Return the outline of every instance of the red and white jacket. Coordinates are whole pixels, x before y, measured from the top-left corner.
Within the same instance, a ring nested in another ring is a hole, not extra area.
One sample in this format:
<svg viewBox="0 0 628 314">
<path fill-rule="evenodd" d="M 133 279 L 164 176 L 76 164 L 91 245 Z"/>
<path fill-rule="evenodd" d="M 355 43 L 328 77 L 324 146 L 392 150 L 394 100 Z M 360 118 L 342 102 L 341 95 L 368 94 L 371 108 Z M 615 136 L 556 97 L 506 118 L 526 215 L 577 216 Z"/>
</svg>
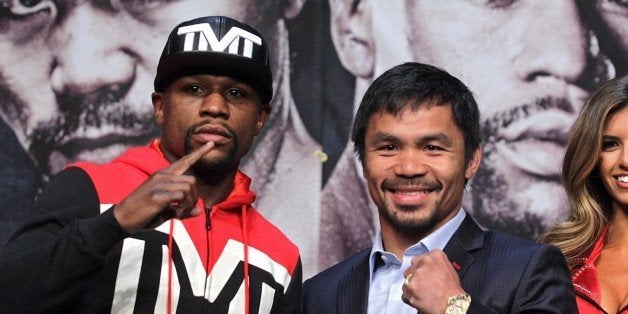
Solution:
<svg viewBox="0 0 628 314">
<path fill-rule="evenodd" d="M 239 171 L 236 175 L 233 189 L 225 200 L 199 216 L 182 220 L 173 219 L 152 230 L 141 231 L 131 236 L 124 233 L 116 222 L 111 209 L 155 172 L 169 165 L 159 149 L 159 141 L 155 140 L 147 147 L 133 148 L 108 164 L 78 163 L 66 169 L 50 184 L 56 193 L 43 193 L 37 202 L 36 217 L 9 241 L 14 244 L 40 238 L 42 232 L 54 231 L 49 243 L 37 244 L 36 254 L 50 260 L 67 258 L 69 262 L 65 267 L 54 262 L 47 270 L 55 273 L 51 290 L 71 286 L 67 293 L 60 293 L 57 301 L 35 309 L 50 310 L 67 309 L 80 312 L 170 312 L 193 313 L 201 312 L 222 313 L 290 313 L 300 311 L 301 267 L 298 248 L 251 206 L 256 196 L 249 188 L 250 178 Z M 51 209 L 50 204 L 64 203 L 71 199 L 72 206 L 63 210 Z M 16 265 L 21 258 L 16 258 L 14 262 L 7 263 L 8 270 L 26 271 Z M 43 293 L 20 296 L 27 300 Z M 80 252 L 62 253 L 73 247 Z M 16 305 L 7 299 L 6 305 Z M 62 268 L 73 267 L 75 272 Z M 0 298 L 0 307 L 6 301 Z M 199 208 L 204 207 L 199 198 Z M 6 264 L 0 263 L 0 271 Z"/>
</svg>

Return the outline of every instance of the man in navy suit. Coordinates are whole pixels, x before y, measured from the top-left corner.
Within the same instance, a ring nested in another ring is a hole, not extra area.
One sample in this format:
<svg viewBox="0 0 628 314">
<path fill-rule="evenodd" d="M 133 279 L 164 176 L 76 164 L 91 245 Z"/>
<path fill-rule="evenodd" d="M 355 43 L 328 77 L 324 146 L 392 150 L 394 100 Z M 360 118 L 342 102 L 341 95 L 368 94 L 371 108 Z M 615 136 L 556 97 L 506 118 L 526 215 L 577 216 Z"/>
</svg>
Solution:
<svg viewBox="0 0 628 314">
<path fill-rule="evenodd" d="M 473 95 L 461 81 L 439 68 L 419 63 L 405 63 L 388 70 L 373 82 L 364 95 L 354 122 L 352 137 L 372 199 L 378 208 L 380 227 L 372 246 L 354 255 L 305 282 L 303 310 L 307 313 L 415 313 L 513 313 L 576 313 L 575 297 L 564 258 L 556 248 L 492 231 L 483 231 L 461 207 L 465 185 L 476 173 L 481 162 L 479 111 Z"/>
</svg>

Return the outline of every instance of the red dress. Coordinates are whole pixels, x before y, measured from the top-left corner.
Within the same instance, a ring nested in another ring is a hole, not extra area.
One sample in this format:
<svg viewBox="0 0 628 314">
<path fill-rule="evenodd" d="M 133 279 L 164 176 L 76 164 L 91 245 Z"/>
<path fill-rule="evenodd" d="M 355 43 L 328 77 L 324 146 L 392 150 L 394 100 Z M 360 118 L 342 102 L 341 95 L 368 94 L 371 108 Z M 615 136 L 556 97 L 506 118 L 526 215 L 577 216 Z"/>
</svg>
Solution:
<svg viewBox="0 0 628 314">
<path fill-rule="evenodd" d="M 604 242 L 607 234 L 608 228 L 606 228 L 599 237 L 590 253 L 584 260 L 583 265 L 577 268 L 572 271 L 572 278 L 573 284 L 576 294 L 576 299 L 579 313 L 584 314 L 606 313 L 601 306 L 601 291 L 597 275 L 595 263 L 599 257 L 602 251 Z M 622 314 L 628 314 L 628 306 L 626 306 L 617 313 Z"/>
</svg>

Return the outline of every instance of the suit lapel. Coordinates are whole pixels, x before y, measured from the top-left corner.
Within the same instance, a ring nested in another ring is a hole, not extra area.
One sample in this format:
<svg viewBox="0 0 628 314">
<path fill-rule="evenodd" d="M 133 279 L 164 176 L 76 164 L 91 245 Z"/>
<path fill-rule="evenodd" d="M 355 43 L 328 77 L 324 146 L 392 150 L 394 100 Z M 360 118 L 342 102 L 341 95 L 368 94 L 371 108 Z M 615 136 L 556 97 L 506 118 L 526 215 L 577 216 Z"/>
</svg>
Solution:
<svg viewBox="0 0 628 314">
<path fill-rule="evenodd" d="M 339 283 L 338 298 L 338 313 L 366 313 L 368 304 L 369 270 L 369 260 L 370 248 L 360 252 L 361 256 L 358 263 L 351 265 L 351 269 Z M 465 272 L 475 260 L 469 252 L 481 248 L 483 244 L 483 240 L 484 236 L 482 231 L 468 214 L 461 224 L 443 250 L 459 273 L 461 280 Z"/>
<path fill-rule="evenodd" d="M 466 271 L 475 260 L 469 252 L 481 248 L 483 244 L 484 236 L 482 231 L 479 227 L 473 220 L 469 214 L 467 214 L 461 225 L 456 231 L 443 250 L 457 271 L 460 278 L 462 279 Z"/>
<path fill-rule="evenodd" d="M 362 251 L 365 253 L 359 262 L 353 265 L 351 269 L 347 274 L 340 282 L 339 289 L 338 308 L 338 313 L 366 313 L 368 301 L 369 273 L 369 257 L 370 249 Z"/>
</svg>

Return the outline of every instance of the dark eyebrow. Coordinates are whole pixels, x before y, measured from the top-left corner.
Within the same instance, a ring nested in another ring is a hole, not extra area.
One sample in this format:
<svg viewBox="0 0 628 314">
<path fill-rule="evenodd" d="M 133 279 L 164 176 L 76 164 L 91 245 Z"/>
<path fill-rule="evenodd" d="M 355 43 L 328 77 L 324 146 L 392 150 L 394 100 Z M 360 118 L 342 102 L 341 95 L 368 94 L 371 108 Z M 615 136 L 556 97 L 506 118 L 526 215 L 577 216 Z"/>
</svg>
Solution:
<svg viewBox="0 0 628 314">
<path fill-rule="evenodd" d="M 447 146 L 453 145 L 453 140 L 448 136 L 441 132 L 429 134 L 420 138 L 415 142 L 418 144 L 423 144 L 436 141 L 442 143 Z M 370 144 L 384 142 L 397 142 L 398 138 L 391 134 L 383 132 L 377 132 L 367 140 Z"/>
<path fill-rule="evenodd" d="M 382 132 L 378 132 L 371 136 L 368 140 L 368 142 L 372 144 L 372 143 L 385 142 L 392 142 L 397 141 L 397 137 L 392 135 L 392 134 Z"/>
<path fill-rule="evenodd" d="M 619 137 L 618 137 L 614 135 L 602 134 L 602 140 L 619 140 Z"/>
<path fill-rule="evenodd" d="M 426 143 L 434 141 L 440 142 L 447 146 L 449 146 L 453 145 L 453 141 L 450 137 L 445 134 L 441 132 L 438 133 L 430 134 L 421 138 L 419 141 L 421 143 Z"/>
</svg>

